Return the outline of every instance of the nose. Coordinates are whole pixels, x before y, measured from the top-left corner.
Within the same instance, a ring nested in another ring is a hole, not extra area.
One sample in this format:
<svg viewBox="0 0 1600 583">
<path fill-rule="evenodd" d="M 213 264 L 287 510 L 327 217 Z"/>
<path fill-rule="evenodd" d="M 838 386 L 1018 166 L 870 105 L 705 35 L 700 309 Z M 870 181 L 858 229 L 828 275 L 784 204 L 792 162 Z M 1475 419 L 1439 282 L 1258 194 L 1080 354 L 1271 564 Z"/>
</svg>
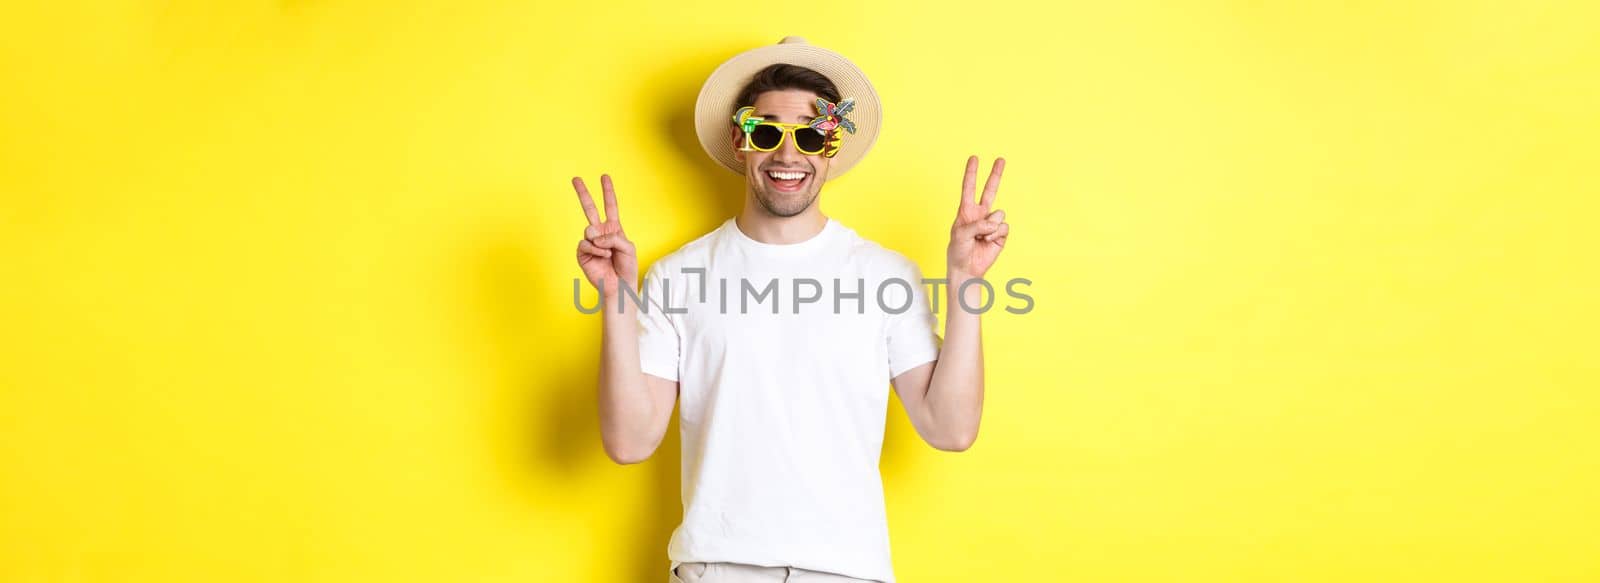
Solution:
<svg viewBox="0 0 1600 583">
<path fill-rule="evenodd" d="M 780 161 L 803 161 L 803 156 L 799 151 L 795 137 L 792 133 L 785 137 L 783 146 L 774 152 L 774 159 Z"/>
</svg>

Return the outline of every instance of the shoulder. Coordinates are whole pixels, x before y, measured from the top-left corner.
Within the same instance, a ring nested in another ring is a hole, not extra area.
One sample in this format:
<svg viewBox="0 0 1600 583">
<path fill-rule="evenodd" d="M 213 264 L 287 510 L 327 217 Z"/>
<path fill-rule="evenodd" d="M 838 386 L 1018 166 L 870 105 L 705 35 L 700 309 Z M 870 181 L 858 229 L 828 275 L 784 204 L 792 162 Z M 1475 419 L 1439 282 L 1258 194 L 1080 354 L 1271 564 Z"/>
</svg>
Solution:
<svg viewBox="0 0 1600 583">
<path fill-rule="evenodd" d="M 920 275 L 920 269 L 917 263 L 902 253 L 862 236 L 852 229 L 840 225 L 848 255 L 854 260 L 868 266 L 871 271 L 889 277 L 898 277 L 915 281 Z"/>
<path fill-rule="evenodd" d="M 653 262 L 649 272 L 656 273 L 675 273 L 678 268 L 684 266 L 704 266 L 714 247 L 724 227 L 720 226 L 684 244 Z"/>
</svg>

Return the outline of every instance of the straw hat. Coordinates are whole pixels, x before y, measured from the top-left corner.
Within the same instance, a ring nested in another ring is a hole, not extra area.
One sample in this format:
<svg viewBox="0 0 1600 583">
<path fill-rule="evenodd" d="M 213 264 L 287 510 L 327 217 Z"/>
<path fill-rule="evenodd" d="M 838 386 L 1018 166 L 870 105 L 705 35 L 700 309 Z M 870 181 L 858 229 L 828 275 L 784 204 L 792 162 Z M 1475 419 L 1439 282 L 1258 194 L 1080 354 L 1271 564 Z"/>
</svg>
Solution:
<svg viewBox="0 0 1600 583">
<path fill-rule="evenodd" d="M 828 180 L 839 177 L 859 162 L 874 144 L 880 129 L 882 113 L 878 95 L 862 71 L 842 55 L 807 43 L 802 37 L 787 36 L 778 43 L 746 51 L 727 60 L 711 73 L 702 88 L 696 102 L 695 125 L 700 144 L 712 158 L 736 173 L 744 175 L 745 165 L 735 158 L 731 134 L 734 127 L 732 117 L 737 108 L 752 104 L 734 104 L 739 92 L 758 71 L 772 64 L 783 63 L 805 67 L 817 71 L 832 81 L 839 91 L 841 99 L 855 98 L 855 107 L 847 116 L 856 126 L 856 133 L 844 133 L 840 149 L 829 164 Z"/>
</svg>

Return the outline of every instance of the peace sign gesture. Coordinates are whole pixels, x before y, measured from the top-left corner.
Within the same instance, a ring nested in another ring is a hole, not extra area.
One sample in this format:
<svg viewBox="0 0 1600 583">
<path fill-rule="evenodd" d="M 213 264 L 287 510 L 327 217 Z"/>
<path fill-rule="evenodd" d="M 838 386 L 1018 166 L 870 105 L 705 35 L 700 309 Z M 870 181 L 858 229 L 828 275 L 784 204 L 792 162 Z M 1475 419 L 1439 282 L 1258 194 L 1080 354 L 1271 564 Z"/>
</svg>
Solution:
<svg viewBox="0 0 1600 583">
<path fill-rule="evenodd" d="M 603 174 L 601 178 L 606 216 L 603 221 L 582 179 L 575 176 L 572 182 L 588 221 L 583 240 L 578 243 L 577 260 L 589 282 L 600 290 L 602 297 L 613 300 L 620 291 L 619 281 L 631 289 L 636 285 L 638 268 L 635 246 L 624 234 L 612 182 L 609 175 Z"/>
<path fill-rule="evenodd" d="M 948 267 L 953 273 L 952 282 L 957 274 L 969 277 L 981 277 L 994 263 L 1005 244 L 1009 231 L 1009 224 L 1005 222 L 1005 211 L 991 210 L 1005 165 L 1004 158 L 997 158 L 985 183 L 981 200 L 974 202 L 979 161 L 978 156 L 970 156 L 967 161 L 962 189 L 962 196 L 957 215 L 951 230 L 951 239 L 947 254 Z"/>
</svg>

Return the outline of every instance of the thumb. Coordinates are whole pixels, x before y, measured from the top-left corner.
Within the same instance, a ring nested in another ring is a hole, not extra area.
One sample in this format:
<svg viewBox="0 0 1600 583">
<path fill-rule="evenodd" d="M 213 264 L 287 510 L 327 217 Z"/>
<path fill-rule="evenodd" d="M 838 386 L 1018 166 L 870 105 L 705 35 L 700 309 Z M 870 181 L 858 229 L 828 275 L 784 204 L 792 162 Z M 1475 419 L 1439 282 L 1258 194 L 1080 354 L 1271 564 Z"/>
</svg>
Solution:
<svg viewBox="0 0 1600 583">
<path fill-rule="evenodd" d="M 981 220 L 957 228 L 956 236 L 963 238 L 975 238 L 980 235 L 986 235 L 997 231 L 1002 223 L 990 220 Z"/>
</svg>

